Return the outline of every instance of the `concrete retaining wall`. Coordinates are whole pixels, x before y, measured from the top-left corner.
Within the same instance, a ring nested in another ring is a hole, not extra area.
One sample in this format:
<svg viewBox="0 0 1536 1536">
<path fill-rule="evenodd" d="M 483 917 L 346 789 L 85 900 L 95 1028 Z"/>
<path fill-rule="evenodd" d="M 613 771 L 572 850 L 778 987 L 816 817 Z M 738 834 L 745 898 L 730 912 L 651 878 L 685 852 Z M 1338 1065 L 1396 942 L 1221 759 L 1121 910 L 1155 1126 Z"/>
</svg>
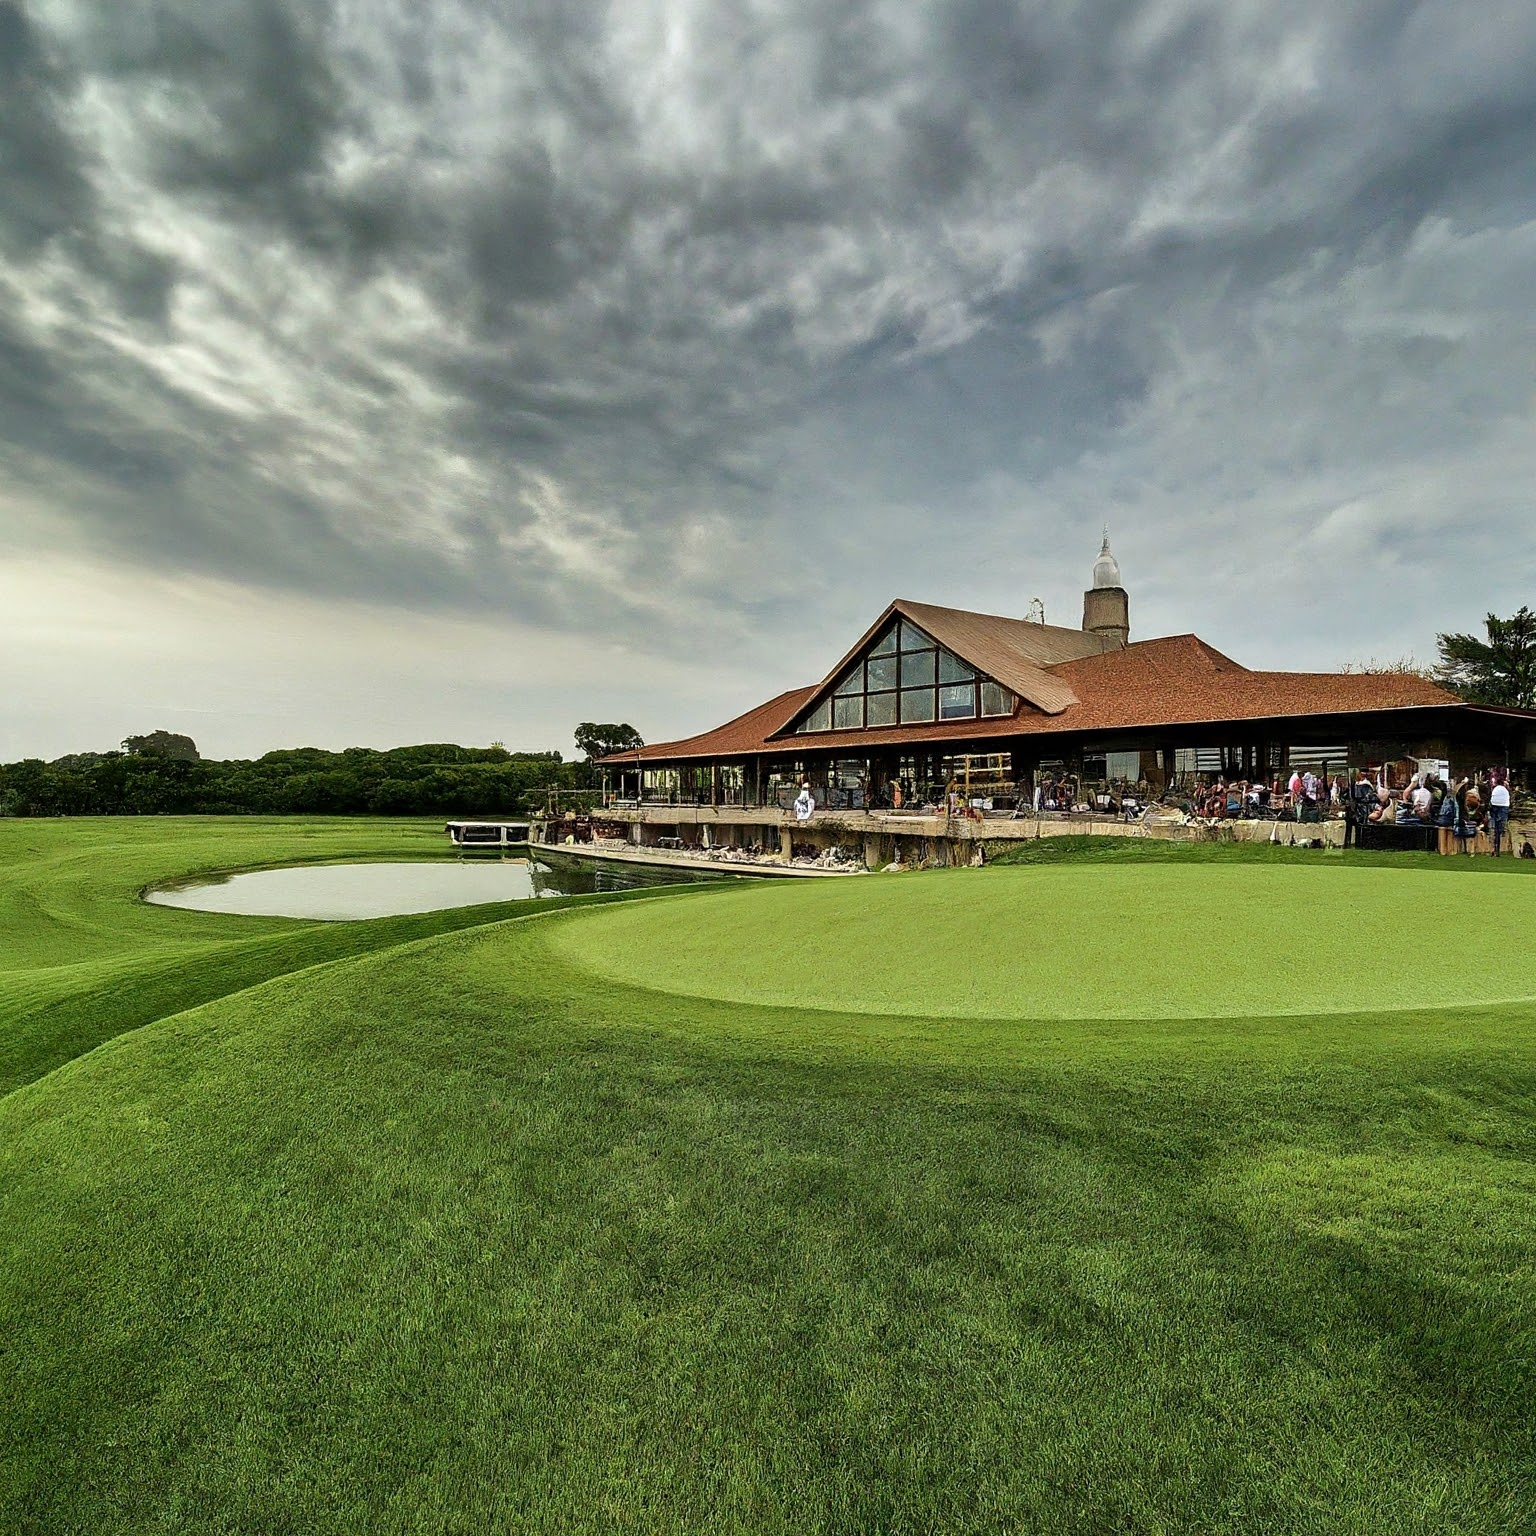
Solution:
<svg viewBox="0 0 1536 1536">
<path fill-rule="evenodd" d="M 1270 842 L 1288 846 L 1343 847 L 1345 827 L 1341 820 L 1312 823 L 1234 820 L 1211 823 L 1130 823 L 1108 818 L 1053 817 L 973 820 L 965 817 L 913 816 L 875 812 L 820 812 L 804 825 L 773 811 L 729 811 L 682 807 L 614 814 L 606 819 L 627 822 L 636 846 L 655 849 L 660 838 L 680 837 L 686 846 L 744 848 L 756 844 L 788 861 L 792 849 L 819 851 L 843 847 L 874 871 L 894 862 L 941 867 L 974 863 L 978 843 L 992 853 L 1023 841 L 1070 836 L 1138 837 L 1181 842 Z M 558 843 L 562 835 L 559 822 L 536 823 L 532 832 L 535 842 Z M 1536 839 L 1536 826 L 1524 824 L 1510 828 L 1516 842 Z"/>
</svg>

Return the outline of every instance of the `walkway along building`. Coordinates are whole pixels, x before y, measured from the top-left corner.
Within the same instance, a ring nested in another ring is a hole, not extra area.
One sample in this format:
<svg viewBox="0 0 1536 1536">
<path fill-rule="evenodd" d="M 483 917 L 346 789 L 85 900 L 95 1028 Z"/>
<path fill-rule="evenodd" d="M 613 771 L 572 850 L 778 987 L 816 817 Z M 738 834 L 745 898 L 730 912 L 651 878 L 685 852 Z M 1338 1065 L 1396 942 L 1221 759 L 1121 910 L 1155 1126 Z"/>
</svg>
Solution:
<svg viewBox="0 0 1536 1536">
<path fill-rule="evenodd" d="M 818 683 L 785 692 L 711 731 L 604 759 L 609 817 L 626 825 L 629 841 L 780 846 L 785 809 L 808 781 L 820 812 L 839 813 L 831 834 L 888 833 L 891 807 L 951 809 L 954 789 L 995 812 L 1028 801 L 1041 777 L 1069 775 L 1086 795 L 1111 788 L 1154 796 L 1212 774 L 1269 780 L 1299 764 L 1338 773 L 1364 763 L 1401 775 L 1423 761 L 1449 762 L 1454 775 L 1499 762 L 1521 770 L 1536 761 L 1536 714 L 1468 704 L 1429 680 L 1396 674 L 1253 672 L 1192 633 L 1132 642 L 1128 596 L 1106 535 L 1077 629 L 903 600 L 892 602 Z"/>
</svg>

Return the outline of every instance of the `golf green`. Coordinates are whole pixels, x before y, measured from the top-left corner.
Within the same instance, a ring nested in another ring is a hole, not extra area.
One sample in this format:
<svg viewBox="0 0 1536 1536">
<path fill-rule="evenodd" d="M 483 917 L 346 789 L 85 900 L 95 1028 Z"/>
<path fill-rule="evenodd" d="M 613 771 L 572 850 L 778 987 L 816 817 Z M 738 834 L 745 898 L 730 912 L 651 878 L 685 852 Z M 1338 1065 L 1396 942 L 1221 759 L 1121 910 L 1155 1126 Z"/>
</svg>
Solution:
<svg viewBox="0 0 1536 1536">
<path fill-rule="evenodd" d="M 569 959 L 610 980 L 657 991 L 733 1002 L 839 1011 L 956 1018 L 1189 1018 L 1335 1014 L 1514 1002 L 1536 998 L 1536 882 L 1479 883 L 1474 909 L 1466 886 L 1434 868 L 1141 864 L 959 870 L 940 875 L 775 883 L 727 892 L 707 903 L 646 902 L 571 916 L 551 925 L 547 941 Z"/>
</svg>

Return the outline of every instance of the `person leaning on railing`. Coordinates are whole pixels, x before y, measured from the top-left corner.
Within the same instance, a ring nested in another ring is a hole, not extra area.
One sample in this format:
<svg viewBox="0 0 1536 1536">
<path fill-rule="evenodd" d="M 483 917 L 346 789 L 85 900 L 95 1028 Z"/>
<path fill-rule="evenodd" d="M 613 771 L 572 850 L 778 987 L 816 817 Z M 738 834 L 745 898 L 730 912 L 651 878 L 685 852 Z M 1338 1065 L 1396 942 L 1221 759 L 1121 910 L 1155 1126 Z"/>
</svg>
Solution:
<svg viewBox="0 0 1536 1536">
<path fill-rule="evenodd" d="M 1440 801 L 1435 820 L 1438 831 L 1438 850 L 1441 855 L 1449 855 L 1458 852 L 1458 834 L 1461 815 L 1461 806 L 1456 794 L 1450 786 L 1446 785 Z"/>
<path fill-rule="evenodd" d="M 1458 835 L 1464 852 L 1471 853 L 1477 851 L 1474 846 L 1484 829 L 1485 819 L 1481 796 L 1475 787 L 1468 786 L 1462 804 L 1462 816 Z"/>
</svg>

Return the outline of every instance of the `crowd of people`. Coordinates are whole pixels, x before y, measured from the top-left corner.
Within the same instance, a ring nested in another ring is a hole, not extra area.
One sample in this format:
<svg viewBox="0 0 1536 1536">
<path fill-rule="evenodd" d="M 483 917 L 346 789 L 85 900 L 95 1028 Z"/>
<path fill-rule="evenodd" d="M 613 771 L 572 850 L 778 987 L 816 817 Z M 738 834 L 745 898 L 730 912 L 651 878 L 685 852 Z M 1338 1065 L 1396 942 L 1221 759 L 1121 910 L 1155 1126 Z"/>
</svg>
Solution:
<svg viewBox="0 0 1536 1536">
<path fill-rule="evenodd" d="M 1267 780 L 1217 775 L 1198 780 L 1188 794 L 1189 815 L 1205 820 L 1292 820 L 1304 822 L 1344 819 L 1347 828 L 1346 843 L 1358 841 L 1361 828 L 1383 824 L 1435 830 L 1437 845 L 1442 853 L 1484 851 L 1496 854 L 1517 852 L 1510 838 L 1511 785 L 1508 768 L 1495 766 L 1452 782 L 1427 770 L 1400 787 L 1389 787 L 1384 778 L 1361 769 L 1353 781 L 1345 774 L 1301 766 Z M 1070 774 L 1045 772 L 1036 780 L 1029 795 L 1019 797 L 1017 814 L 1075 813 L 1106 809 L 1127 814 L 1143 809 L 1149 796 L 1128 791 L 1093 794 Z M 960 781 L 952 778 L 942 791 L 936 783 L 923 796 L 896 779 L 886 782 L 869 803 L 879 808 L 945 811 L 950 815 L 973 814 Z M 792 809 L 797 821 L 807 822 L 821 805 L 820 794 L 804 781 Z M 1163 798 L 1182 807 L 1185 798 L 1175 790 Z M 1001 805 L 1012 806 L 1014 797 L 1005 794 Z"/>
<path fill-rule="evenodd" d="M 1288 780 L 1278 776 L 1270 781 L 1217 777 L 1199 782 L 1192 793 L 1191 813 L 1209 820 L 1287 817 L 1305 821 L 1318 821 L 1331 811 L 1341 809 L 1349 788 L 1347 779 L 1319 774 L 1310 769 L 1293 771 Z"/>
<path fill-rule="evenodd" d="M 1514 852 L 1509 835 L 1511 792 L 1508 769 L 1494 766 L 1474 776 L 1465 776 L 1452 783 L 1432 772 L 1416 775 L 1400 788 L 1391 788 L 1362 768 L 1352 784 L 1346 777 L 1297 768 L 1288 777 L 1266 782 L 1218 777 L 1198 784 L 1192 796 L 1192 813 L 1207 820 L 1281 818 L 1312 822 L 1344 816 L 1353 828 L 1384 824 L 1437 830 L 1437 844 L 1442 854 L 1469 851 L 1483 843 L 1495 855 Z"/>
<path fill-rule="evenodd" d="M 1511 792 L 1507 768 L 1494 767 L 1474 778 L 1465 776 L 1453 784 L 1432 773 L 1414 777 L 1397 792 L 1377 783 L 1362 769 L 1351 789 L 1349 815 L 1355 826 L 1385 824 L 1436 830 L 1440 853 L 1470 852 L 1483 840 L 1494 856 L 1515 851 L 1509 835 Z"/>
<path fill-rule="evenodd" d="M 1061 812 L 1070 812 L 1081 803 L 1078 784 L 1068 776 L 1044 775 L 1036 785 L 1032 798 L 1034 811 Z"/>
</svg>

